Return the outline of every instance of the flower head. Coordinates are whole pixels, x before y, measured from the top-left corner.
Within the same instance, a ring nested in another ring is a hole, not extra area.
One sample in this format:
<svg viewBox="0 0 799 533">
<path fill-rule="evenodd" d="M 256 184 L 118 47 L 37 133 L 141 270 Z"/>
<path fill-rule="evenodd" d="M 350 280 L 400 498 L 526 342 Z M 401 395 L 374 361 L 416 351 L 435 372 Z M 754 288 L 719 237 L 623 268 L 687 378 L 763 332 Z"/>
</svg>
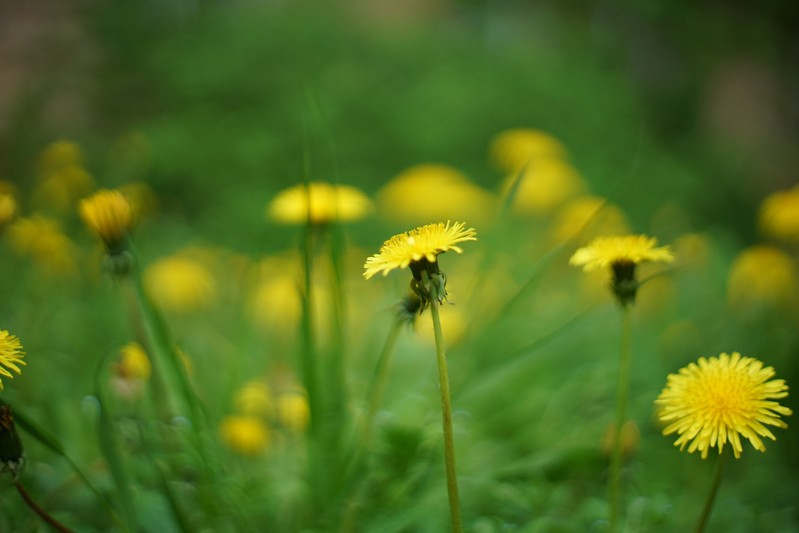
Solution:
<svg viewBox="0 0 799 533">
<path fill-rule="evenodd" d="M 552 136 L 542 131 L 525 128 L 517 128 L 503 131 L 496 135 L 492 140 L 490 148 L 490 156 L 497 167 L 507 172 L 515 172 L 533 160 L 540 158 L 564 158 L 568 155 L 562 143 Z"/>
<path fill-rule="evenodd" d="M 753 358 L 743 357 L 735 351 L 732 355 L 722 353 L 718 357 L 702 358 L 668 377 L 667 384 L 655 402 L 659 407 L 658 419 L 667 424 L 662 433 L 667 435 L 677 432 L 679 437 L 675 443 L 682 451 L 688 444 L 688 452 L 700 451 L 705 459 L 710 448 L 718 447 L 720 454 L 727 441 L 731 445 L 735 457 L 739 458 L 742 451 L 741 437 L 747 438 L 756 450 L 765 451 L 761 436 L 775 440 L 774 434 L 765 426 L 788 427 L 778 416 L 792 414 L 791 410 L 778 404 L 775 400 L 786 397 L 788 388 L 783 379 L 770 380 L 775 374 L 773 367 L 763 367 L 763 363 Z"/>
<path fill-rule="evenodd" d="M 228 415 L 222 421 L 219 430 L 222 441 L 232 450 L 241 455 L 248 456 L 259 455 L 267 450 L 271 442 L 269 429 L 263 421 L 258 417 L 246 415 Z"/>
<path fill-rule="evenodd" d="M 611 290 L 623 306 L 634 302 L 639 285 L 635 276 L 635 266 L 644 262 L 672 262 L 674 257 L 668 246 L 656 248 L 657 240 L 643 235 L 620 236 L 599 237 L 591 241 L 588 245 L 577 250 L 570 259 L 570 264 L 576 266 L 583 266 L 584 271 L 590 271 L 600 268 L 611 267 L 613 278 L 611 282 Z"/>
<path fill-rule="evenodd" d="M 377 195 L 377 200 L 380 216 L 395 221 L 405 223 L 414 223 L 420 220 L 438 219 L 444 217 L 467 218 L 471 220 L 487 220 L 494 215 L 499 204 L 497 197 L 491 192 L 472 183 L 469 178 L 455 168 L 441 164 L 421 164 L 413 166 L 402 171 L 381 188 Z"/>
<path fill-rule="evenodd" d="M 435 263 L 438 255 L 451 250 L 462 254 L 461 248 L 457 244 L 461 242 L 476 240 L 476 232 L 473 228 L 465 229 L 465 223 L 459 222 L 452 224 L 448 220 L 447 224 L 441 223 L 429 224 L 394 236 L 381 245 L 380 252 L 366 259 L 364 276 L 367 280 L 381 271 L 384 276 L 394 269 L 408 267 L 421 262 Z"/>
<path fill-rule="evenodd" d="M 132 213 L 130 205 L 123 194 L 117 190 L 100 190 L 90 197 L 81 201 L 79 208 L 80 215 L 87 227 L 102 239 L 111 253 L 116 253 L 131 229 L 132 223 Z"/>
<path fill-rule="evenodd" d="M 570 264 L 576 266 L 583 266 L 585 271 L 626 263 L 638 264 L 645 262 L 673 262 L 674 257 L 668 246 L 656 247 L 657 239 L 641 235 L 628 235 L 626 236 L 618 236 L 598 237 L 586 246 L 577 250 L 570 259 Z"/>
<path fill-rule="evenodd" d="M 746 314 L 769 310 L 789 310 L 796 305 L 799 297 L 799 282 L 792 257 L 779 249 L 769 245 L 755 245 L 744 250 L 735 259 L 731 267 L 727 283 L 728 302 L 736 311 Z"/>
<path fill-rule="evenodd" d="M 24 353 L 19 339 L 5 330 L 0 330 L 0 376 L 5 376 L 13 379 L 13 374 L 8 370 L 13 370 L 17 375 L 21 374 L 21 370 L 18 365 L 27 365 L 23 359 Z M 2 379 L 0 379 L 0 390 L 3 389 Z"/>
<path fill-rule="evenodd" d="M 304 224 L 310 217 L 310 222 L 316 224 L 326 224 L 334 221 L 343 222 L 358 220 L 369 214 L 373 208 L 371 200 L 357 188 L 345 185 L 335 185 L 323 182 L 312 182 L 307 185 L 303 184 L 281 191 L 269 204 L 267 208 L 267 215 L 277 222 L 289 224 Z"/>
<path fill-rule="evenodd" d="M 759 225 L 762 232 L 766 235 L 785 242 L 794 243 L 799 242 L 799 184 L 792 189 L 773 193 L 766 198 L 761 205 L 759 215 Z"/>
<path fill-rule="evenodd" d="M 66 274 L 72 272 L 75 267 L 75 251 L 73 242 L 63 233 L 57 220 L 35 214 L 31 217 L 18 219 L 8 227 L 9 242 L 16 252 L 21 255 L 29 257 L 48 274 Z"/>
<path fill-rule="evenodd" d="M 197 260 L 178 254 L 158 260 L 149 266 L 144 273 L 144 283 L 148 293 L 161 308 L 169 312 L 185 313 L 206 308 L 215 300 L 217 292 L 216 282 L 210 270 Z"/>
</svg>

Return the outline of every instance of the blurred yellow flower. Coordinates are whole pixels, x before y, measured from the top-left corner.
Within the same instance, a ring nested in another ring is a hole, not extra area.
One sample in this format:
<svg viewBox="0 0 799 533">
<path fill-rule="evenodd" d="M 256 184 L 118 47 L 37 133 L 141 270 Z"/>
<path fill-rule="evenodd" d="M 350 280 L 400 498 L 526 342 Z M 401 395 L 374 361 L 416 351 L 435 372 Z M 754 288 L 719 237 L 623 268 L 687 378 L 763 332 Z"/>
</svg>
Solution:
<svg viewBox="0 0 799 533">
<path fill-rule="evenodd" d="M 72 210 L 76 201 L 90 193 L 94 186 L 94 181 L 91 175 L 82 167 L 75 165 L 68 165 L 49 171 L 32 192 L 32 204 L 39 208 L 59 213 L 66 213 Z"/>
<path fill-rule="evenodd" d="M 544 216 L 549 214 L 567 201 L 584 193 L 587 188 L 579 172 L 567 162 L 560 159 L 548 158 L 540 158 L 529 164 L 520 176 L 515 173 L 509 174 L 503 182 L 501 189 L 503 197 L 513 193 L 512 204 L 513 211 L 522 215 Z M 514 187 L 518 178 L 518 184 Z"/>
<path fill-rule="evenodd" d="M 642 235 L 628 235 L 624 236 L 597 237 L 586 246 L 578 249 L 571 257 L 569 263 L 574 266 L 582 266 L 586 272 L 597 269 L 629 264 L 639 264 L 645 262 L 662 262 L 669 263 L 673 262 L 674 257 L 668 246 L 656 247 L 657 239 Z"/>
<path fill-rule="evenodd" d="M 151 375 L 151 364 L 147 354 L 141 345 L 135 342 L 131 342 L 121 347 L 119 353 L 120 359 L 117 368 L 119 375 L 126 378 L 145 381 L 149 379 Z"/>
<path fill-rule="evenodd" d="M 0 330 L 0 376 L 5 376 L 9 378 L 14 378 L 13 374 L 8 370 L 13 370 L 17 375 L 21 374 L 21 370 L 18 365 L 26 366 L 26 362 L 22 359 L 25 353 L 18 338 L 5 330 Z M 4 389 L 2 380 L 0 378 L 0 390 Z"/>
<path fill-rule="evenodd" d="M 131 208 L 126 199 L 120 191 L 104 189 L 81 201 L 79 208 L 80 216 L 88 228 L 103 240 L 110 252 L 116 252 L 130 231 L 132 224 L 132 215 Z"/>
<path fill-rule="evenodd" d="M 408 168 L 390 180 L 377 194 L 378 212 L 382 217 L 405 224 L 415 224 L 422 220 L 450 218 L 466 219 L 486 222 L 497 212 L 498 200 L 494 194 L 470 182 L 468 178 L 452 167 L 439 164 L 422 164 Z"/>
<path fill-rule="evenodd" d="M 246 456 L 253 456 L 261 454 L 267 450 L 271 442 L 269 429 L 261 419 L 255 416 L 239 415 L 229 415 L 224 418 L 220 425 L 220 436 L 224 444 L 236 453 Z"/>
<path fill-rule="evenodd" d="M 498 168 L 508 173 L 516 172 L 524 166 L 540 158 L 564 158 L 568 155 L 562 143 L 552 136 L 542 131 L 524 128 L 504 130 L 496 135 L 490 144 L 490 155 L 493 162 Z"/>
<path fill-rule="evenodd" d="M 132 224 L 136 225 L 143 219 L 152 214 L 156 210 L 157 199 L 154 192 L 146 183 L 137 181 L 124 184 L 118 188 L 119 192 L 123 195 L 130 207 Z"/>
<path fill-rule="evenodd" d="M 281 223 L 292 224 L 303 224 L 310 218 L 310 222 L 314 224 L 323 224 L 335 221 L 346 222 L 362 219 L 374 209 L 371 201 L 365 194 L 355 187 L 344 185 L 336 185 L 323 182 L 311 182 L 307 187 L 303 184 L 281 191 L 269 204 L 267 208 L 267 214 L 271 219 Z"/>
<path fill-rule="evenodd" d="M 38 157 L 39 170 L 42 175 L 69 166 L 83 166 L 84 162 L 84 156 L 81 147 L 73 141 L 62 139 L 53 142 L 46 146 L 40 153 Z"/>
<path fill-rule="evenodd" d="M 637 450 L 640 444 L 641 437 L 639 428 L 634 421 L 628 420 L 622 426 L 620 434 L 622 456 L 627 457 L 631 457 Z M 611 424 L 604 429 L 601 440 L 601 450 L 604 455 L 610 456 L 614 447 L 615 433 L 615 424 Z"/>
<path fill-rule="evenodd" d="M 759 227 L 764 235 L 782 241 L 790 243 L 799 243 L 799 184 L 791 189 L 772 193 L 762 202 L 759 213 Z"/>
<path fill-rule="evenodd" d="M 448 221 L 446 224 L 442 223 L 429 224 L 394 236 L 382 245 L 379 253 L 366 259 L 364 276 L 367 280 L 379 272 L 386 276 L 392 269 L 403 268 L 419 263 L 435 263 L 439 254 L 452 250 L 458 253 L 462 253 L 462 249 L 456 245 L 461 242 L 476 240 L 476 232 L 473 228 L 465 229 L 465 223 L 459 222 L 452 224 Z"/>
<path fill-rule="evenodd" d="M 272 415 L 274 408 L 271 391 L 267 384 L 258 380 L 252 380 L 243 385 L 235 394 L 234 403 L 238 411 L 243 414 L 253 416 L 268 417 Z"/>
<path fill-rule="evenodd" d="M 4 193 L 0 192 L 0 230 L 13 220 L 17 212 L 17 204 L 14 196 L 8 193 Z"/>
<path fill-rule="evenodd" d="M 292 331 L 298 322 L 302 312 L 302 305 L 299 284 L 294 274 L 278 272 L 270 277 L 264 277 L 255 287 L 250 296 L 249 307 L 250 318 L 259 328 L 280 331 Z"/>
<path fill-rule="evenodd" d="M 550 231 L 552 240 L 556 243 L 561 243 L 580 236 L 586 239 L 607 235 L 621 235 L 629 233 L 630 229 L 625 215 L 619 207 L 606 201 L 602 198 L 591 196 L 580 196 L 566 203 L 556 211 L 552 227 Z"/>
<path fill-rule="evenodd" d="M 31 257 L 39 267 L 49 274 L 67 274 L 73 272 L 75 267 L 75 252 L 73 243 L 61 232 L 59 223 L 55 220 L 35 214 L 29 218 L 20 218 L 8 227 L 9 242 L 13 249 L 21 255 Z"/>
<path fill-rule="evenodd" d="M 699 233 L 687 233 L 674 240 L 673 247 L 675 251 L 675 255 L 680 258 L 681 263 L 688 267 L 705 268 L 709 265 L 712 254 L 711 248 L 712 244 L 710 237 L 707 235 Z"/>
<path fill-rule="evenodd" d="M 762 362 L 733 351 L 732 355 L 724 353 L 708 359 L 703 357 L 680 370 L 678 374 L 669 374 L 667 384 L 656 401 L 659 419 L 667 425 L 663 430 L 664 436 L 677 432 L 679 437 L 675 443 L 682 451 L 687 444 L 689 453 L 699 450 L 703 459 L 707 457 L 710 448 L 717 447 L 720 454 L 728 441 L 738 459 L 742 451 L 741 437 L 748 439 L 756 450 L 765 451 L 761 436 L 775 440 L 774 434 L 765 426 L 788 427 L 779 417 L 791 415 L 792 411 L 774 401 L 787 396 L 788 387 L 782 379 L 770 380 L 775 374 L 773 367 L 764 367 Z"/>
<path fill-rule="evenodd" d="M 277 399 L 277 406 L 278 420 L 281 425 L 293 432 L 300 433 L 304 431 L 308 425 L 310 418 L 310 411 L 307 399 L 304 393 L 295 391 L 291 391 L 280 394 Z"/>
<path fill-rule="evenodd" d="M 785 253 L 777 248 L 767 245 L 756 245 L 746 249 L 737 256 L 732 265 L 727 282 L 727 294 L 729 304 L 738 310 L 755 311 L 766 308 L 774 308 L 789 307 L 797 303 L 797 275 L 792 259 Z"/>
<path fill-rule="evenodd" d="M 179 255 L 174 255 L 159 260 L 149 266 L 144 273 L 144 282 L 148 293 L 159 306 L 166 311 L 178 313 L 183 313 L 207 308 L 215 300 L 217 291 L 216 283 L 211 273 L 203 264 L 190 258 Z"/>
</svg>

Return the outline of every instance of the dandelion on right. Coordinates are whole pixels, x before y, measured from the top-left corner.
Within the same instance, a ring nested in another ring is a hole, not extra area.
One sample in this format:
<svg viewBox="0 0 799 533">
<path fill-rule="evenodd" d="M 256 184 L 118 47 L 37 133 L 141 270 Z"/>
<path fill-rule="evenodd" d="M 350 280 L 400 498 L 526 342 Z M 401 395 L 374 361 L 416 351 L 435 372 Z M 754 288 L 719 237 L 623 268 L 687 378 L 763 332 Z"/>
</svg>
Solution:
<svg viewBox="0 0 799 533">
<path fill-rule="evenodd" d="M 702 358 L 668 377 L 667 384 L 655 402 L 659 407 L 658 418 L 667 425 L 663 430 L 664 436 L 676 433 L 680 436 L 675 443 L 683 451 L 687 445 L 689 454 L 699 450 L 703 459 L 707 458 L 710 448 L 717 447 L 720 454 L 728 441 L 738 459 L 743 449 L 741 437 L 748 440 L 756 450 L 766 451 L 761 437 L 777 440 L 767 425 L 786 429 L 787 425 L 779 417 L 792 415 L 792 410 L 775 401 L 788 396 L 788 386 L 783 379 L 771 379 L 776 375 L 773 367 L 765 367 L 761 361 L 750 357 L 742 357 L 737 351 L 731 354 L 723 353 L 716 357 Z"/>
</svg>

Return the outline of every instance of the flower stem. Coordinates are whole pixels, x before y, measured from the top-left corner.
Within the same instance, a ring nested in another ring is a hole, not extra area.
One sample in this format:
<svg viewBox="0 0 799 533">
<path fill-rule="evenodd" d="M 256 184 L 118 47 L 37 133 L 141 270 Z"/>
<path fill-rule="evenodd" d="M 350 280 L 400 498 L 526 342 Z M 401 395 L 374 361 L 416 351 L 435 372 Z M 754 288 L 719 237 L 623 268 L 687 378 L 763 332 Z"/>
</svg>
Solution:
<svg viewBox="0 0 799 533">
<path fill-rule="evenodd" d="M 721 482 L 726 461 L 726 456 L 730 454 L 721 452 L 716 465 L 714 476 L 708 496 L 703 509 L 696 526 L 695 531 L 697 533 L 702 533 L 704 530 L 712 510 L 713 505 Z"/>
<path fill-rule="evenodd" d="M 19 480 L 15 480 L 14 484 L 17 490 L 27 505 L 41 518 L 55 530 L 64 533 L 73 533 L 73 530 L 67 527 L 62 524 L 48 513 L 35 502 L 24 487 Z"/>
<path fill-rule="evenodd" d="M 392 324 L 384 343 L 374 372 L 368 395 L 368 408 L 361 435 L 361 443 L 365 448 L 369 445 L 377 411 L 380 405 L 388 374 L 389 365 L 400 329 L 401 323 L 399 320 L 395 320 Z"/>
<path fill-rule="evenodd" d="M 613 444 L 610 467 L 609 482 L 610 515 L 609 532 L 614 533 L 619 519 L 621 499 L 621 483 L 622 447 L 621 436 L 629 390 L 630 372 L 630 366 L 631 312 L 630 305 L 622 305 L 622 337 L 621 344 L 615 419 L 613 430 Z"/>
<path fill-rule="evenodd" d="M 429 300 L 435 338 L 442 409 L 442 416 L 444 439 L 446 473 L 452 528 L 453 533 L 458 533 L 462 532 L 460 509 L 455 460 L 454 442 L 452 424 L 452 414 L 446 357 L 439 313 L 439 303 L 437 290 L 433 288 L 433 297 Z M 422 277 L 427 278 L 426 272 Z M 435 283 L 428 283 L 431 287 Z"/>
</svg>

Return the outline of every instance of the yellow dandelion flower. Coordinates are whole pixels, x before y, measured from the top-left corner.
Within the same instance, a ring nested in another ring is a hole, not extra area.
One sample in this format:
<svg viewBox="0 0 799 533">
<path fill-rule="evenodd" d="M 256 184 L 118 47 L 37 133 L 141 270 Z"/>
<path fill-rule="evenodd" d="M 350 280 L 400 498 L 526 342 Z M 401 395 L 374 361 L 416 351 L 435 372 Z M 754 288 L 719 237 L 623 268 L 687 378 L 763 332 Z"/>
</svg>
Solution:
<svg viewBox="0 0 799 533">
<path fill-rule="evenodd" d="M 261 419 L 253 416 L 239 415 L 225 416 L 220 425 L 220 436 L 225 445 L 238 454 L 249 456 L 259 455 L 267 450 L 271 442 L 269 429 Z"/>
<path fill-rule="evenodd" d="M 62 139 L 51 143 L 42 150 L 38 157 L 39 170 L 43 174 L 58 170 L 66 166 L 82 166 L 84 163 L 84 156 L 80 145 L 73 141 Z"/>
<path fill-rule="evenodd" d="M 69 274 L 75 269 L 75 250 L 73 242 L 61 232 L 59 221 L 36 214 L 28 218 L 21 218 L 17 220 L 8 227 L 9 242 L 13 249 L 21 255 L 31 257 L 47 274 Z"/>
<path fill-rule="evenodd" d="M 600 236 L 615 235 L 622 235 L 630 232 L 629 224 L 623 211 L 617 206 L 607 202 L 603 198 L 591 196 L 581 196 L 569 201 L 558 209 L 555 214 L 550 234 L 554 242 L 560 243 L 579 236 L 588 239 Z"/>
<path fill-rule="evenodd" d="M 770 245 L 756 245 L 746 249 L 735 258 L 728 277 L 727 294 L 729 304 L 738 311 L 755 312 L 767 309 L 784 309 L 796 305 L 799 283 L 794 264 L 790 256 L 781 250 Z"/>
<path fill-rule="evenodd" d="M 792 189 L 773 193 L 764 200 L 759 211 L 759 226 L 764 235 L 786 242 L 793 243 L 799 242 L 799 184 Z"/>
<path fill-rule="evenodd" d="M 462 253 L 462 249 L 457 244 L 461 242 L 476 240 L 476 232 L 473 228 L 465 229 L 465 223 L 459 222 L 452 224 L 448 221 L 447 223 L 432 223 L 394 236 L 382 245 L 379 253 L 369 257 L 364 265 L 364 278 L 369 279 L 376 274 L 381 272 L 385 276 L 392 270 L 411 266 L 413 272 L 413 265 L 424 262 L 435 263 L 439 254 L 452 250 L 458 253 Z"/>
<path fill-rule="evenodd" d="M 117 190 L 100 190 L 92 196 L 81 201 L 79 208 L 80 215 L 87 227 L 102 239 L 111 253 L 116 252 L 130 231 L 132 223 L 132 213 L 130 205 L 123 194 Z"/>
<path fill-rule="evenodd" d="M 21 374 L 21 370 L 18 365 L 26 366 L 26 362 L 22 359 L 25 353 L 18 338 L 5 330 L 0 330 L 0 376 L 5 376 L 12 379 L 15 376 L 8 370 L 13 370 L 17 375 Z M 0 378 L 0 390 L 3 390 L 3 382 Z"/>
<path fill-rule="evenodd" d="M 495 194 L 472 183 L 464 174 L 449 166 L 441 164 L 421 164 L 407 168 L 391 179 L 377 194 L 378 213 L 383 217 L 397 222 L 414 224 L 421 220 L 426 220 L 450 217 L 481 221 L 487 221 L 496 213 L 499 202 Z"/>
<path fill-rule="evenodd" d="M 344 185 L 335 185 L 323 182 L 311 182 L 307 187 L 303 184 L 282 191 L 270 202 L 267 208 L 267 214 L 271 219 L 281 223 L 292 224 L 304 224 L 310 216 L 310 221 L 315 224 L 323 224 L 335 221 L 346 222 L 362 219 L 373 210 L 372 202 L 365 194 L 355 187 Z"/>
<path fill-rule="evenodd" d="M 687 444 L 689 453 L 699 450 L 703 459 L 707 457 L 710 448 L 717 447 L 720 454 L 728 441 L 738 459 L 742 451 L 741 437 L 748 439 L 756 450 L 766 451 L 761 437 L 777 440 L 767 426 L 784 428 L 788 426 L 778 417 L 791 415 L 792 411 L 775 401 L 788 395 L 788 387 L 783 379 L 771 379 L 775 374 L 774 369 L 753 358 L 743 357 L 735 351 L 732 355 L 722 353 L 718 357 L 702 358 L 668 377 L 667 384 L 655 402 L 659 407 L 658 418 L 667 425 L 662 431 L 665 436 L 676 432 L 680 436 L 674 444 L 684 450 Z"/>
<path fill-rule="evenodd" d="M 17 212 L 17 203 L 13 195 L 0 192 L 0 229 L 6 226 L 15 216 Z"/>
<path fill-rule="evenodd" d="M 278 419 L 281 425 L 294 432 L 300 433 L 304 431 L 308 425 L 310 418 L 310 410 L 306 396 L 301 392 L 294 391 L 284 393 L 278 396 L 277 401 L 277 409 Z"/>
<path fill-rule="evenodd" d="M 492 141 L 490 147 L 490 155 L 492 160 L 497 167 L 506 172 L 514 172 L 537 158 L 564 158 L 568 155 L 562 143 L 552 136 L 542 131 L 525 128 L 516 128 L 500 132 Z"/>
<path fill-rule="evenodd" d="M 502 185 L 503 196 L 507 196 L 513 190 L 512 208 L 515 212 L 521 215 L 543 216 L 548 214 L 569 200 L 584 193 L 587 187 L 578 171 L 567 162 L 559 159 L 549 158 L 544 158 L 536 160 L 528 165 L 520 177 L 515 172 L 507 176 Z M 513 189 L 518 178 L 518 184 Z"/>
<path fill-rule="evenodd" d="M 267 417 L 272 415 L 274 409 L 271 390 L 266 383 L 256 380 L 248 382 L 244 385 L 236 392 L 234 402 L 237 410 L 242 413 L 247 415 Z"/>
<path fill-rule="evenodd" d="M 161 308 L 167 311 L 183 313 L 206 308 L 216 299 L 217 285 L 210 271 L 202 264 L 190 258 L 177 255 L 158 260 L 147 268 L 144 273 L 144 283 L 148 293 Z"/>
<path fill-rule="evenodd" d="M 570 264 L 576 266 L 583 266 L 585 271 L 589 271 L 625 263 L 638 264 L 645 262 L 662 262 L 669 263 L 673 262 L 674 257 L 668 246 L 657 247 L 657 239 L 642 235 L 630 235 L 626 236 L 620 236 L 598 237 L 586 246 L 577 250 L 570 259 Z"/>
<path fill-rule="evenodd" d="M 119 352 L 120 357 L 120 361 L 117 369 L 121 377 L 130 378 L 146 381 L 150 378 L 152 367 L 146 352 L 141 345 L 135 342 L 130 342 L 121 348 Z"/>
<path fill-rule="evenodd" d="M 76 201 L 90 193 L 94 187 L 94 181 L 92 177 L 83 167 L 76 165 L 68 165 L 48 172 L 32 192 L 31 202 L 36 208 L 58 213 L 67 213 L 73 209 Z"/>
<path fill-rule="evenodd" d="M 569 261 L 571 265 L 583 267 L 584 271 L 589 271 L 610 267 L 613 277 L 611 284 L 612 291 L 622 305 L 634 303 L 638 287 L 638 283 L 636 279 L 636 265 L 646 262 L 662 262 L 669 263 L 674 261 L 674 257 L 668 246 L 656 247 L 657 239 L 642 235 L 629 235 L 625 236 L 597 237 L 586 246 L 578 249 L 572 256 Z"/>
</svg>

